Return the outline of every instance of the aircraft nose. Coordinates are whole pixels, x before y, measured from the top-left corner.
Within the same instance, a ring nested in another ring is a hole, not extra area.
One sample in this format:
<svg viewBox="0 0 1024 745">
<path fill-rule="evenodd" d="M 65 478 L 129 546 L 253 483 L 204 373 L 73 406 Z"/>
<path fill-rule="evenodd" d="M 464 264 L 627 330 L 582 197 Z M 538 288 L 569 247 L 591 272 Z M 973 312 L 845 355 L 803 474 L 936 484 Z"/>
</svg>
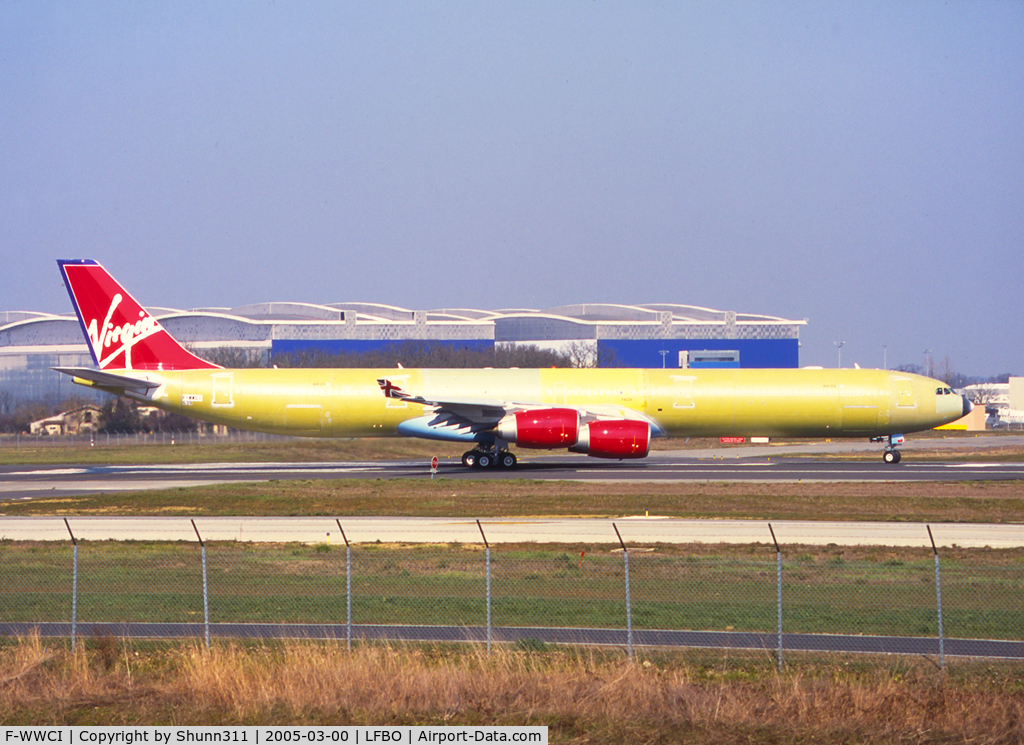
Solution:
<svg viewBox="0 0 1024 745">
<path fill-rule="evenodd" d="M 966 416 L 974 409 L 974 404 L 966 396 L 962 396 L 963 402 L 962 416 Z"/>
</svg>

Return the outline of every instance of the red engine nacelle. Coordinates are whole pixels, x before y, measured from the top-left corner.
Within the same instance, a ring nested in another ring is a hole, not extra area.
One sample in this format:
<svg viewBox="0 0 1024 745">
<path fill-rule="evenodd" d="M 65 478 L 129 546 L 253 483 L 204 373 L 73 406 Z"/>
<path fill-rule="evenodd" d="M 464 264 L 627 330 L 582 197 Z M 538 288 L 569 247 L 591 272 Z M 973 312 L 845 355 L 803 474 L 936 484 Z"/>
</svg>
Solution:
<svg viewBox="0 0 1024 745">
<path fill-rule="evenodd" d="M 649 454 L 651 435 L 649 424 L 643 421 L 627 420 L 598 420 L 590 423 L 580 431 L 577 443 L 569 449 L 575 452 L 582 452 L 594 457 L 619 459 L 644 458 Z"/>
<path fill-rule="evenodd" d="M 579 413 L 572 409 L 554 408 L 523 411 L 504 417 L 498 424 L 497 431 L 500 438 L 510 442 L 515 442 L 521 447 L 547 449 L 571 447 L 577 443 L 579 431 Z"/>
</svg>

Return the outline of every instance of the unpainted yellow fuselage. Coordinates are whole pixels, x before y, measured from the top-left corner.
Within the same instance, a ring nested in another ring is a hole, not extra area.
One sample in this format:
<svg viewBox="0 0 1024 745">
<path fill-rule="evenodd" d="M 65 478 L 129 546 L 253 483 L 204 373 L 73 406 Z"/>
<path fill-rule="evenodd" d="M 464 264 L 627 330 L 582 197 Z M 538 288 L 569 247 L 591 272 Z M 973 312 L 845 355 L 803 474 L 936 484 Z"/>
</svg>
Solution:
<svg viewBox="0 0 1024 745">
<path fill-rule="evenodd" d="M 943 394 L 943 382 L 907 373 L 875 370 L 797 369 L 662 370 L 651 369 L 288 369 L 208 369 L 167 372 L 109 371 L 161 383 L 144 399 L 163 409 L 237 428 L 273 433 L 325 437 L 395 436 L 399 423 L 431 412 L 427 406 L 384 397 L 376 381 L 385 377 L 404 390 L 431 400 L 486 400 L 525 405 L 600 407 L 603 416 L 615 416 L 615 410 L 639 412 L 655 422 L 667 436 L 878 436 L 929 429 L 961 417 L 962 398 Z"/>
</svg>

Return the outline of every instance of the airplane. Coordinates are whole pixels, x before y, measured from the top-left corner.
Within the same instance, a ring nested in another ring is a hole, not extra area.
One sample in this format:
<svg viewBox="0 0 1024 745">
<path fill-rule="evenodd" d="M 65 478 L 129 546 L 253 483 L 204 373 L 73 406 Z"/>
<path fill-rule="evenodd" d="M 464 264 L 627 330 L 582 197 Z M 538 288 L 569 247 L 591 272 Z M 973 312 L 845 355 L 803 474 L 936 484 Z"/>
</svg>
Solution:
<svg viewBox="0 0 1024 745">
<path fill-rule="evenodd" d="M 561 369 L 226 369 L 199 358 L 178 342 L 95 260 L 57 260 L 96 367 L 55 367 L 79 384 L 205 421 L 245 430 L 310 437 L 370 437 L 401 436 L 467 443 L 473 447 L 461 457 L 467 467 L 515 467 L 518 458 L 508 447 L 570 451 L 608 459 L 641 459 L 648 455 L 653 437 L 751 436 L 832 438 L 863 437 L 884 444 L 883 461 L 898 464 L 906 433 L 930 429 L 965 416 L 974 406 L 941 381 L 905 372 L 859 369 Z"/>
</svg>

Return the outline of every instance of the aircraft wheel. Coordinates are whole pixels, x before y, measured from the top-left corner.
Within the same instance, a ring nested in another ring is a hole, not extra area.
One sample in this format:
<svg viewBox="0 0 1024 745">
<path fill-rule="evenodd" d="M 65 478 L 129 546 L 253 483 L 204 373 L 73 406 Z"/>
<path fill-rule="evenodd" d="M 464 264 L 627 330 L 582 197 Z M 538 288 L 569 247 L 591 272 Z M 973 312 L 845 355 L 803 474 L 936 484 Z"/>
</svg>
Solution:
<svg viewBox="0 0 1024 745">
<path fill-rule="evenodd" d="M 476 466 L 482 469 L 488 468 L 492 465 L 494 461 L 491 455 L 487 453 L 480 453 L 477 457 L 476 462 Z"/>
<path fill-rule="evenodd" d="M 894 462 L 898 464 L 901 460 L 901 453 L 897 450 L 894 451 L 895 458 Z"/>
<path fill-rule="evenodd" d="M 467 467 L 471 468 L 476 465 L 477 457 L 477 452 L 470 450 L 472 451 L 468 451 L 462 455 L 462 464 Z"/>
<path fill-rule="evenodd" d="M 512 452 L 504 452 L 499 457 L 499 464 L 502 468 L 509 469 L 514 468 L 517 463 L 517 458 Z"/>
<path fill-rule="evenodd" d="M 894 464 L 900 462 L 900 455 L 898 451 L 894 450 L 886 450 L 883 455 L 883 459 L 885 463 L 890 464 Z"/>
</svg>

